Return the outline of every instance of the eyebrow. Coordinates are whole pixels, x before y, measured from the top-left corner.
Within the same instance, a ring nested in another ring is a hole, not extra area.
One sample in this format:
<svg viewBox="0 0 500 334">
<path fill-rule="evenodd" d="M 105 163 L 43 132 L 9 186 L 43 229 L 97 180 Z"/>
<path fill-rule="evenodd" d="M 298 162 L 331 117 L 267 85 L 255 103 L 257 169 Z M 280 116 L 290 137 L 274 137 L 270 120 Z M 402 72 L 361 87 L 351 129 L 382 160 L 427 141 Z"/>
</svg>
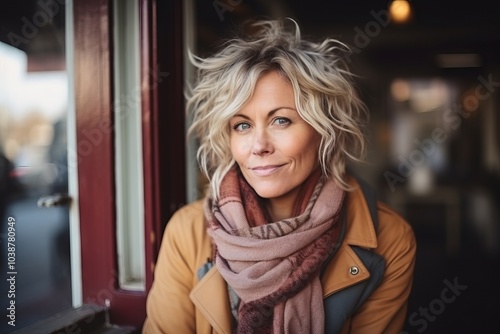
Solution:
<svg viewBox="0 0 500 334">
<path fill-rule="evenodd" d="M 268 118 L 272 116 L 278 111 L 282 109 L 288 109 L 290 110 L 297 111 L 295 108 L 291 107 L 282 106 L 273 109 L 268 112 L 267 116 Z M 251 118 L 247 116 L 239 113 L 236 114 L 231 117 L 241 117 L 246 119 L 250 119 Z"/>
</svg>

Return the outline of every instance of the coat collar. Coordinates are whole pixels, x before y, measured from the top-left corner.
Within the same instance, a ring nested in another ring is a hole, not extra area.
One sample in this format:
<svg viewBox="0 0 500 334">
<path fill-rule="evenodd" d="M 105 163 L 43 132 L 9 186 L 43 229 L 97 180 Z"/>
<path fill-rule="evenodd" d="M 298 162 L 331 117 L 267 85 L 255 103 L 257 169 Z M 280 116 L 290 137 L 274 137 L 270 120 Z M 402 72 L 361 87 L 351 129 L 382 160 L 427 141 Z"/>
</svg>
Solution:
<svg viewBox="0 0 500 334">
<path fill-rule="evenodd" d="M 370 273 L 363 263 L 350 246 L 355 246 L 372 249 L 377 247 L 377 238 L 368 207 L 358 183 L 351 176 L 348 180 L 350 186 L 354 189 L 347 194 L 345 203 L 347 211 L 346 232 L 343 242 L 337 253 L 326 267 L 321 280 L 325 298 L 334 293 L 365 280 L 370 277 Z M 231 314 L 226 283 L 215 267 L 213 266 L 194 288 L 190 294 L 190 298 L 197 308 L 209 322 L 217 333 L 231 333 Z M 216 298 L 213 296 L 221 296 Z"/>
<path fill-rule="evenodd" d="M 353 188 L 353 190 L 347 193 L 346 197 L 347 221 L 347 228 L 344 242 L 350 245 L 373 249 L 377 247 L 377 237 L 374 225 L 372 221 L 371 214 L 362 191 L 359 185 L 354 178 L 350 177 L 348 179 L 349 186 Z"/>
</svg>

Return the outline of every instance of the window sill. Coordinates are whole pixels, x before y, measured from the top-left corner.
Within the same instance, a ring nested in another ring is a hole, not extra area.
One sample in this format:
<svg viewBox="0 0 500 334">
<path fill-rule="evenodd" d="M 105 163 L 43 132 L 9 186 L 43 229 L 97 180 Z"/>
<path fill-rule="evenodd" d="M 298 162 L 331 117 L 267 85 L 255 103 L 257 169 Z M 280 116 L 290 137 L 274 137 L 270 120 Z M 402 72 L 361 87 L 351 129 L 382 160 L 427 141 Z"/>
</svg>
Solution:
<svg viewBox="0 0 500 334">
<path fill-rule="evenodd" d="M 77 333 L 100 334 L 139 334 L 138 330 L 132 327 L 117 326 L 110 324 L 107 310 L 105 307 L 96 305 L 87 304 L 77 308 L 68 310 L 57 314 L 52 317 L 10 333 L 13 334 L 45 334 L 52 333 L 56 334 L 63 333 Z"/>
</svg>

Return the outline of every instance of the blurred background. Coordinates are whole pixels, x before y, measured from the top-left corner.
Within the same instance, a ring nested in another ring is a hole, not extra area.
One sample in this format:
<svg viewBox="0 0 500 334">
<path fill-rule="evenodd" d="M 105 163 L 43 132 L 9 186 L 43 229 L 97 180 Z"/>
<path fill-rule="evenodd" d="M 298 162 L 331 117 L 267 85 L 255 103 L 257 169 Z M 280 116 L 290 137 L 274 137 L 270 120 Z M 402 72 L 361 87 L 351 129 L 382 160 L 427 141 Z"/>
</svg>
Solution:
<svg viewBox="0 0 500 334">
<path fill-rule="evenodd" d="M 496 300 L 500 296 L 498 263 L 500 258 L 500 95 L 500 12 L 492 2 L 407 0 L 333 1 L 310 0 L 306 1 L 195 1 L 187 19 L 187 46 L 200 55 L 208 55 L 219 45 L 218 40 L 239 31 L 241 23 L 258 18 L 294 18 L 301 28 L 303 35 L 316 41 L 331 36 L 351 46 L 350 67 L 357 76 L 358 89 L 370 112 L 370 123 L 366 135 L 370 141 L 366 164 L 351 164 L 351 169 L 377 189 L 379 197 L 406 218 L 415 230 L 418 246 L 414 288 L 410 300 L 405 331 L 409 333 L 460 333 L 497 332 L 500 328 L 496 320 Z M 454 295 L 450 292 L 449 285 L 458 287 Z"/>
<path fill-rule="evenodd" d="M 39 200 L 50 195 L 68 193 L 66 125 L 68 94 L 68 81 L 65 58 L 65 30 L 64 7 L 46 6 L 51 2 L 24 1 L 2 3 L 0 14 L 0 229 L 0 268 L 1 311 L 0 333 L 6 333 L 50 316 L 71 307 L 71 290 L 69 238 L 69 210 L 68 206 L 50 207 L 39 207 Z M 7 270 L 8 217 L 15 218 L 15 270 Z M 16 302 L 16 327 L 8 325 L 9 318 L 4 315 L 10 299 Z M 9 287 L 6 280 L 7 272 L 17 272 L 15 298 L 7 298 Z"/>
<path fill-rule="evenodd" d="M 291 17 L 298 22 L 304 36 L 317 40 L 327 37 L 337 38 L 351 47 L 350 67 L 357 76 L 357 87 L 370 112 L 370 123 L 366 133 L 369 143 L 366 163 L 350 165 L 352 170 L 376 188 L 380 197 L 406 218 L 415 230 L 418 246 L 414 288 L 410 299 L 405 329 L 407 333 L 464 333 L 497 332 L 500 328 L 496 320 L 496 302 L 500 294 L 498 265 L 500 257 L 500 36 L 500 13 L 494 2 L 377 0 L 292 1 L 278 0 L 185 0 L 184 5 L 184 46 L 200 56 L 209 55 L 219 44 L 221 38 L 231 36 L 247 19 Z M 68 150 L 66 144 L 66 125 L 68 93 L 65 51 L 65 22 L 63 6 L 46 6 L 50 1 L 3 2 L 0 14 L 0 263 L 0 289 L 5 292 L 7 217 L 12 216 L 23 224 L 17 223 L 17 298 L 19 326 L 45 318 L 71 306 L 71 296 L 68 223 L 68 207 L 62 206 L 49 208 L 37 205 L 43 196 L 67 193 Z M 188 153 L 187 201 L 199 198 L 201 182 L 194 159 L 195 143 L 189 143 L 186 149 Z M 193 70 L 186 61 L 186 82 L 192 80 Z M 8 302 L 3 291 L 0 298 L 3 311 Z M 0 333 L 12 330 L 2 320 Z"/>
</svg>

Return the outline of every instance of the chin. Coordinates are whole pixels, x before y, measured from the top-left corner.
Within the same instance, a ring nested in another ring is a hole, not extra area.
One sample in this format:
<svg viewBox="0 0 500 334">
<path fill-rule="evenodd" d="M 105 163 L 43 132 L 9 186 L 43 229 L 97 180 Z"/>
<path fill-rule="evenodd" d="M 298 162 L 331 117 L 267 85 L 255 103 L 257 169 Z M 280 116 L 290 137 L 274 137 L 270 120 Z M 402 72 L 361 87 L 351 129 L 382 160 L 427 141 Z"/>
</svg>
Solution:
<svg viewBox="0 0 500 334">
<path fill-rule="evenodd" d="M 277 191 L 276 187 L 263 187 L 261 188 L 257 187 L 253 187 L 253 188 L 257 194 L 258 195 L 263 198 L 268 199 L 270 199 L 282 196 L 283 194 L 283 192 Z"/>
</svg>

